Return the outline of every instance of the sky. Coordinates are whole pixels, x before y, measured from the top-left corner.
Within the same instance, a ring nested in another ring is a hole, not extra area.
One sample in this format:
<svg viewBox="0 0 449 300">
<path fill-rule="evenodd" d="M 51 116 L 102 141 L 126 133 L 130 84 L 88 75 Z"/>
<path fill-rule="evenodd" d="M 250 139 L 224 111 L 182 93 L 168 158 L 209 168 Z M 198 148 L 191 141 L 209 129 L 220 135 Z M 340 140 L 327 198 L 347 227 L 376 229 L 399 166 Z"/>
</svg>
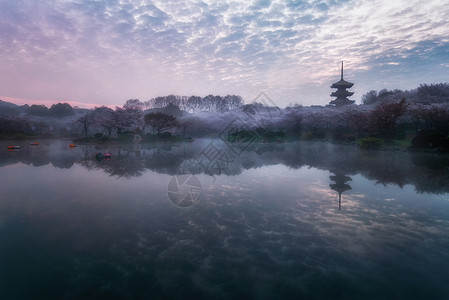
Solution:
<svg viewBox="0 0 449 300">
<path fill-rule="evenodd" d="M 148 100 L 154 97 L 172 94 L 201 96 L 234 94 L 241 95 L 246 103 L 251 103 L 262 91 L 278 106 L 283 107 L 295 103 L 306 105 L 324 105 L 332 101 L 330 85 L 340 79 L 340 63 L 345 62 L 345 80 L 355 83 L 351 99 L 359 103 L 362 95 L 370 90 L 393 89 L 413 89 L 424 83 L 449 82 L 449 0 L 366 0 L 242 1 L 104 0 L 0 0 L 0 99 L 21 104 L 50 104 L 63 101 L 82 107 L 122 105 L 128 99 Z"/>
</svg>

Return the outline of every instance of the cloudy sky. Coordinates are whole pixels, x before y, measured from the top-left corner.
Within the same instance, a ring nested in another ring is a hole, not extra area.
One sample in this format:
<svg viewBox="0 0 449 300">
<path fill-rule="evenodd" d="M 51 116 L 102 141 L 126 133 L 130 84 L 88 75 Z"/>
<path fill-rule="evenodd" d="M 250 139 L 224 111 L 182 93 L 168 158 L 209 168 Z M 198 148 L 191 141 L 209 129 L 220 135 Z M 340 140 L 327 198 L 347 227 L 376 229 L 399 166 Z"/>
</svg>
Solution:
<svg viewBox="0 0 449 300">
<path fill-rule="evenodd" d="M 0 0 L 0 99 L 24 103 L 49 103 L 68 101 L 80 106 L 92 104 L 115 106 L 123 104 L 127 99 L 136 98 L 144 101 L 153 97 L 171 94 L 204 96 L 208 94 L 240 94 L 249 104 L 262 90 L 277 104 L 282 107 L 292 103 L 325 105 L 330 101 L 331 83 L 339 79 L 340 60 L 345 60 L 345 79 L 355 83 L 353 100 L 359 101 L 362 95 L 372 89 L 412 89 L 423 83 L 449 82 L 449 0 L 347 0 L 257 1 L 203 0 L 193 1 L 155 0 Z"/>
</svg>

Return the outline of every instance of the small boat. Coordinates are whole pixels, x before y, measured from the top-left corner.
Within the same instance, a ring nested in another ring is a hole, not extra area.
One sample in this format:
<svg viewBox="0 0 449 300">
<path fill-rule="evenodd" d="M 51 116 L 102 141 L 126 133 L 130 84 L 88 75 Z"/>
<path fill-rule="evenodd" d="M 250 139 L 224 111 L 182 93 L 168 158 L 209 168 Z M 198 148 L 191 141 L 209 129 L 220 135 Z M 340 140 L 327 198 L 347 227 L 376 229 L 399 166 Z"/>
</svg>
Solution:
<svg viewBox="0 0 449 300">
<path fill-rule="evenodd" d="M 39 143 L 37 142 L 31 142 L 30 145 L 39 145 Z"/>
<path fill-rule="evenodd" d="M 20 149 L 21 147 L 17 145 L 13 145 L 15 146 L 8 146 L 8 149 Z"/>
<path fill-rule="evenodd" d="M 72 148 L 77 147 L 75 144 L 69 144 L 69 147 Z"/>
<path fill-rule="evenodd" d="M 111 158 L 111 153 L 104 153 L 103 156 L 105 158 Z"/>
<path fill-rule="evenodd" d="M 102 153 L 97 153 L 96 156 L 95 155 L 97 161 L 101 161 L 104 157 Z"/>
</svg>

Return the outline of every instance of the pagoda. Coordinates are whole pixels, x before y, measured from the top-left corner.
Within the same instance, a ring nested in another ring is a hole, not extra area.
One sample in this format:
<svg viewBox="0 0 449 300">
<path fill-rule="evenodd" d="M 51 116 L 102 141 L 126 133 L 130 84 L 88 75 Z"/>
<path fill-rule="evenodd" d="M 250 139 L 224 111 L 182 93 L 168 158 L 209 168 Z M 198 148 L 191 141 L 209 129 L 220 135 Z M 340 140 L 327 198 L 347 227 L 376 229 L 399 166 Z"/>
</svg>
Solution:
<svg viewBox="0 0 449 300">
<path fill-rule="evenodd" d="M 347 91 L 347 89 L 351 88 L 354 84 L 343 79 L 343 62 L 342 60 L 341 67 L 341 80 L 332 84 L 331 88 L 335 88 L 338 90 L 331 94 L 331 97 L 336 97 L 336 99 L 329 102 L 330 105 L 333 105 L 338 107 L 354 103 L 356 101 L 350 100 L 347 98 L 355 93 Z"/>
<path fill-rule="evenodd" d="M 339 170 L 334 170 L 336 171 L 330 171 L 336 175 L 330 176 L 329 177 L 330 179 L 336 183 L 330 184 L 331 189 L 337 192 L 338 192 L 339 200 L 338 205 L 339 203 L 339 210 L 341 210 L 341 196 L 343 192 L 347 191 L 352 189 L 350 185 L 345 182 L 350 181 L 352 181 L 352 179 Z"/>
</svg>

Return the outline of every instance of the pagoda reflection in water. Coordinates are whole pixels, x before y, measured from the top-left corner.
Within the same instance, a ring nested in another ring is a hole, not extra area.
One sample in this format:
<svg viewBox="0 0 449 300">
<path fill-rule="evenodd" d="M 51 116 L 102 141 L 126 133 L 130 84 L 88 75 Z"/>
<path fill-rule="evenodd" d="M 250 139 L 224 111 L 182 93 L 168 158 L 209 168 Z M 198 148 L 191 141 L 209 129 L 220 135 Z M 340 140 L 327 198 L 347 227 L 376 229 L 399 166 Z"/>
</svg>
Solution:
<svg viewBox="0 0 449 300">
<path fill-rule="evenodd" d="M 339 197 L 338 195 L 339 210 L 341 210 L 341 196 L 343 192 L 347 191 L 352 189 L 350 185 L 345 182 L 353 180 L 348 176 L 343 173 L 343 172 L 337 170 L 335 171 L 330 171 L 336 175 L 332 175 L 328 177 L 336 183 L 330 184 L 331 189 L 338 192 Z"/>
</svg>

